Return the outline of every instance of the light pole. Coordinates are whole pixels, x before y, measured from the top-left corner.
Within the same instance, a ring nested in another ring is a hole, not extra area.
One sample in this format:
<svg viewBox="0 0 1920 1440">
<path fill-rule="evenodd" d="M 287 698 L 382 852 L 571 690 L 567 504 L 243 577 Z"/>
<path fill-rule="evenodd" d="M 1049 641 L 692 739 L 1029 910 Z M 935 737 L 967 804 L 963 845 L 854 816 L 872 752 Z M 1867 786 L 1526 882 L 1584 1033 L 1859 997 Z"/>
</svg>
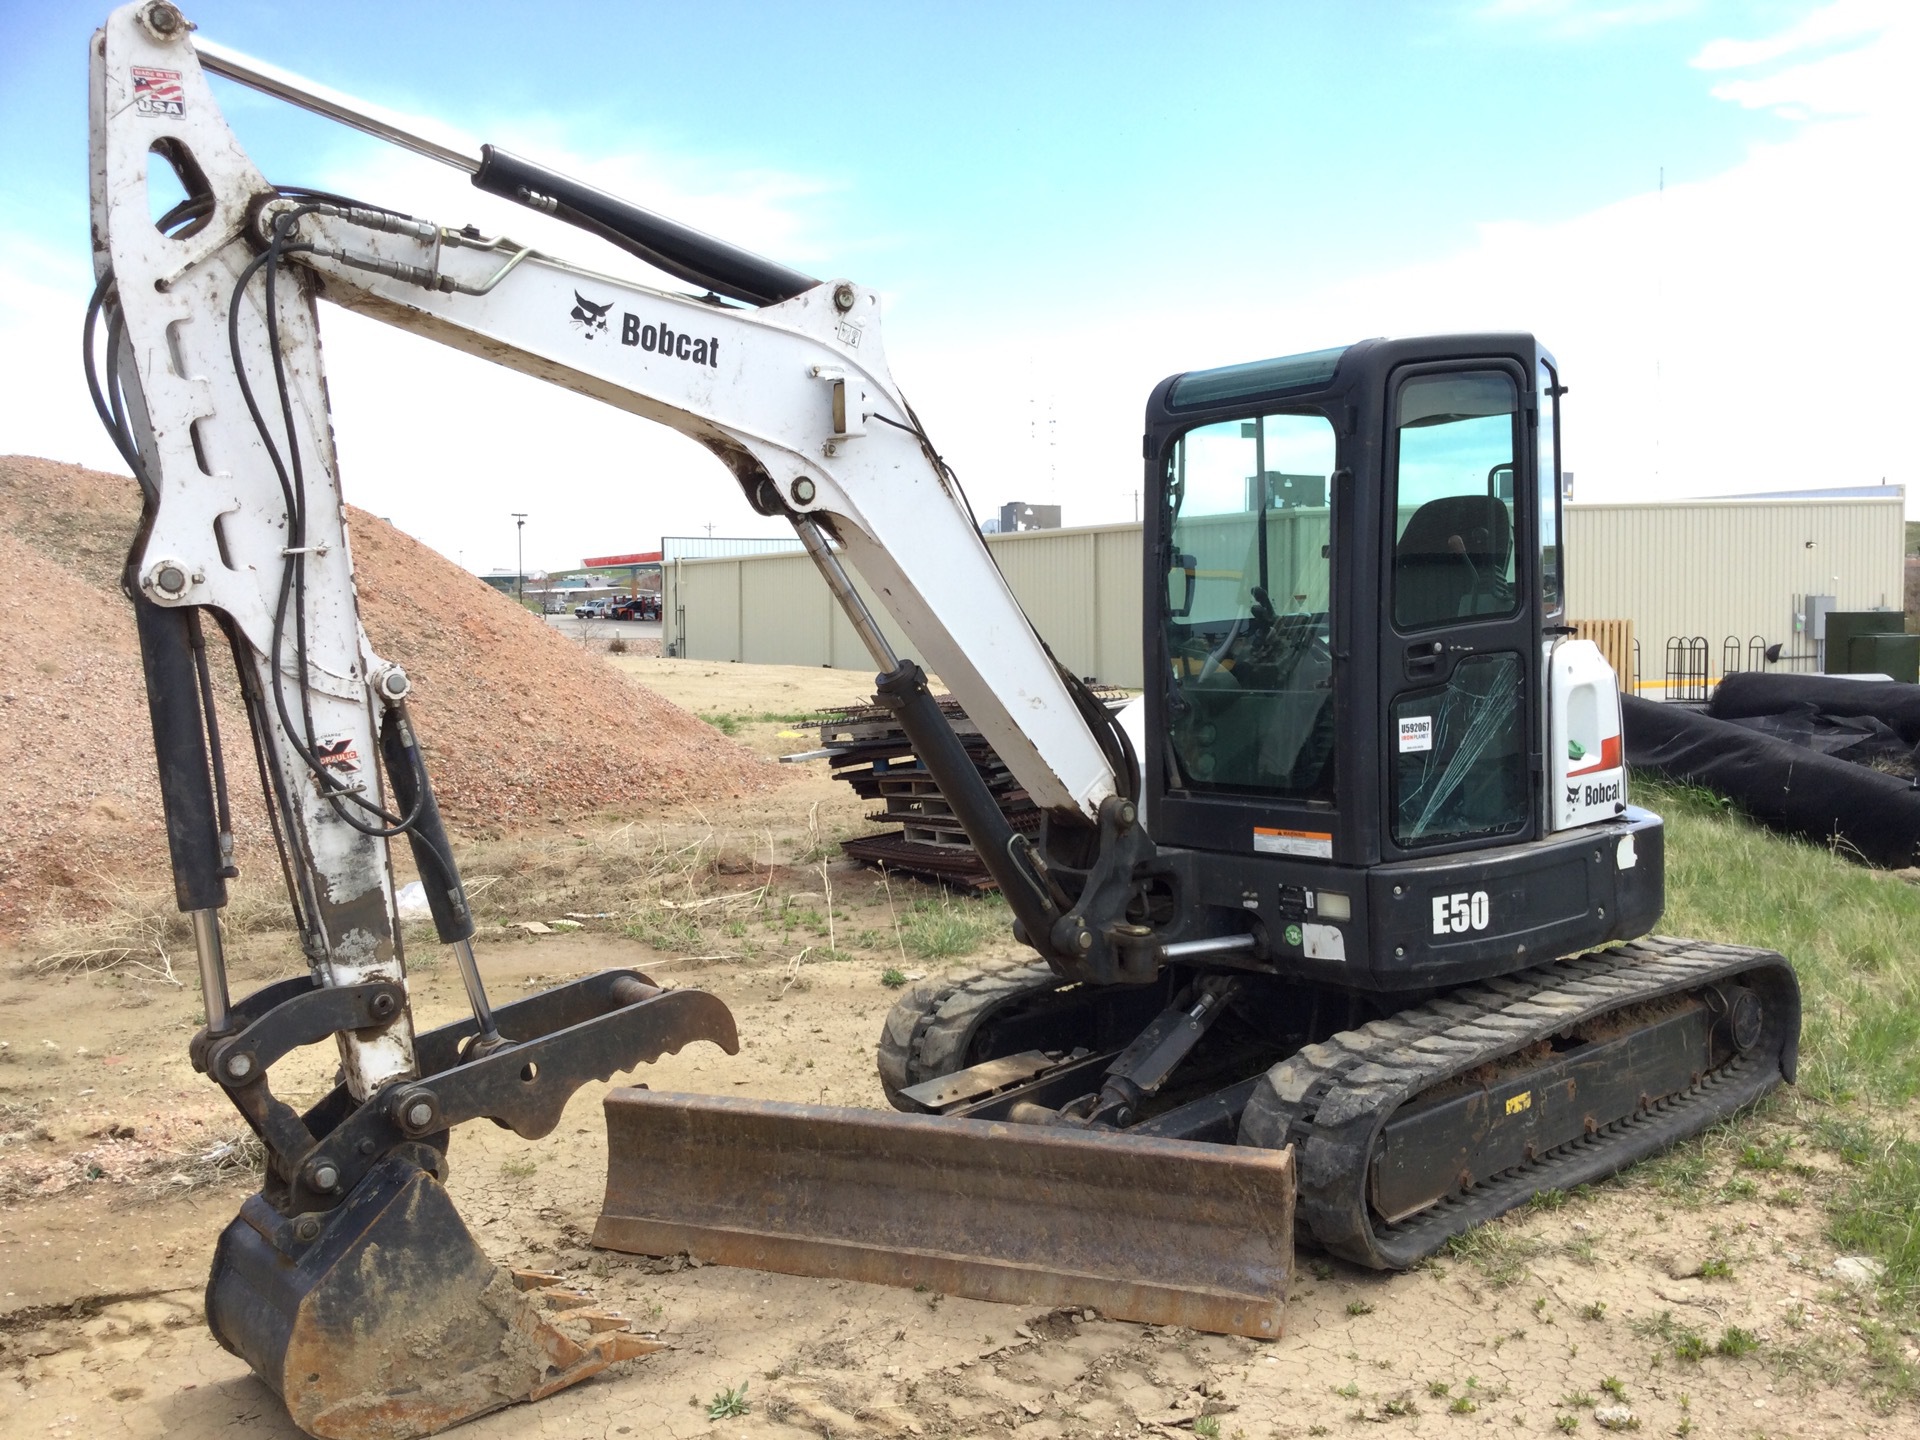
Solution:
<svg viewBox="0 0 1920 1440">
<path fill-rule="evenodd" d="M 516 589 L 518 602 L 524 607 L 524 553 L 523 548 L 524 524 L 527 517 L 526 512 L 510 512 L 516 521 Z"/>
</svg>

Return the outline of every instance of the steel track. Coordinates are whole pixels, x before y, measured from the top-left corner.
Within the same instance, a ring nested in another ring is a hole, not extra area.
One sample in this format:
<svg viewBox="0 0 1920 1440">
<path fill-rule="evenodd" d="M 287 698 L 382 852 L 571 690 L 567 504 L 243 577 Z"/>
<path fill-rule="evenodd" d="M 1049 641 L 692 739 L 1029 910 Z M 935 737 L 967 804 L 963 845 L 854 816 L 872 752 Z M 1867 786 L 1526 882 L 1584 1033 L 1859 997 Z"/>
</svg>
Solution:
<svg viewBox="0 0 1920 1440">
<path fill-rule="evenodd" d="M 1753 1103 L 1775 1085 L 1794 1076 L 1800 1020 L 1799 991 L 1791 966 L 1774 951 L 1651 937 L 1462 989 L 1304 1048 L 1273 1067 L 1242 1113 L 1240 1143 L 1297 1149 L 1299 1185 L 1297 1220 L 1303 1232 L 1329 1251 L 1375 1269 L 1404 1269 L 1442 1247 L 1447 1240 L 1549 1189 L 1563 1189 L 1605 1177 Z M 1371 1157 L 1385 1123 L 1399 1108 L 1440 1083 L 1619 1009 L 1733 980 L 1757 992 L 1765 1016 L 1759 1042 L 1676 1097 L 1653 1101 L 1521 1166 L 1497 1174 L 1397 1225 L 1377 1227 L 1366 1203 Z"/>
<path fill-rule="evenodd" d="M 1608 1176 L 1756 1102 L 1773 1086 L 1794 1076 L 1800 1020 L 1799 987 L 1789 964 L 1772 950 L 1651 937 L 1467 987 L 1300 1049 L 1267 1072 L 1240 1117 L 1239 1144 L 1297 1150 L 1299 1194 L 1296 1214 L 1302 1238 L 1371 1269 L 1404 1269 L 1442 1248 L 1450 1238 L 1503 1214 L 1544 1190 L 1569 1188 Z M 1622 1009 L 1736 980 L 1759 994 L 1764 1017 L 1760 1041 L 1678 1095 L 1646 1100 L 1631 1115 L 1599 1120 L 1591 1133 L 1488 1178 L 1395 1225 L 1377 1225 L 1366 1201 L 1372 1158 L 1384 1125 L 1401 1107 L 1451 1079 Z M 897 1091 L 988 1057 L 968 1053 L 980 1026 L 1005 1007 L 1061 987 L 1059 978 L 1037 961 L 917 986 L 891 1011 L 879 1044 L 879 1070 L 889 1097 L 903 1110 Z"/>
</svg>

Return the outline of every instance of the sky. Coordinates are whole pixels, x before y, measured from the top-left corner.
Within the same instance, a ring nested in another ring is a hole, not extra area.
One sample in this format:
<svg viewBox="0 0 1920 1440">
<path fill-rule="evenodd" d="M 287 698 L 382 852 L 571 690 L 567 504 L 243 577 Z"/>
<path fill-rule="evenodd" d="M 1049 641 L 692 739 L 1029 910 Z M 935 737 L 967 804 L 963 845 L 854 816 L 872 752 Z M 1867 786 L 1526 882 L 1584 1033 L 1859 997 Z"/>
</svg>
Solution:
<svg viewBox="0 0 1920 1440">
<path fill-rule="evenodd" d="M 726 0 L 437 6 L 337 0 L 324 11 L 260 0 L 179 0 L 205 36 L 470 141 L 498 144 L 821 278 L 852 278 L 882 294 L 892 370 L 982 515 L 1011 500 L 1061 504 L 1069 526 L 1135 518 L 1145 396 L 1165 375 L 1382 336 L 1517 328 L 1536 332 L 1562 363 L 1564 458 L 1580 502 L 1623 502 L 1830 485 L 1905 484 L 1920 515 L 1920 451 L 1908 433 L 1920 371 L 1914 217 L 1920 210 L 1920 6 L 1895 0 L 1407 0 L 1403 3 L 847 3 L 833 7 Z M 526 512 L 526 568 L 560 570 L 589 555 L 655 549 L 664 535 L 777 533 L 705 451 L 660 427 L 331 307 L 321 318 L 344 493 L 475 572 L 516 567 L 514 512 Z M 9 38 L 0 66 L 0 450 L 123 470 L 87 399 L 77 345 L 88 291 L 86 47 L 106 9 L 70 0 L 0 0 Z M 590 268 L 683 289 L 598 239 L 474 190 L 462 174 L 216 79 L 227 121 L 266 175 L 513 237 Z"/>
</svg>

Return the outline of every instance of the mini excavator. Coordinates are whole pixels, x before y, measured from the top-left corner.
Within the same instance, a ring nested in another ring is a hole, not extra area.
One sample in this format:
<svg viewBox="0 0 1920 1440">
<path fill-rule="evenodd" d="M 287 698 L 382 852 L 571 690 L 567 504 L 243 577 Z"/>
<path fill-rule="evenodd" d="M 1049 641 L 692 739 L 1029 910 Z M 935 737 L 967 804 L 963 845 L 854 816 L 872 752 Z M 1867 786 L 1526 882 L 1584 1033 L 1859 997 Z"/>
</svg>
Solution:
<svg viewBox="0 0 1920 1440">
<path fill-rule="evenodd" d="M 1114 1317 L 1276 1337 L 1297 1239 L 1363 1266 L 1396 1270 L 1537 1193 L 1604 1177 L 1792 1080 L 1800 1020 L 1794 971 L 1777 953 L 1649 936 L 1663 909 L 1662 821 L 1629 803 L 1614 673 L 1566 621 L 1560 522 L 1560 366 L 1525 333 L 1381 340 L 1171 376 L 1146 403 L 1142 698 L 1116 717 L 1047 650 L 999 574 L 953 474 L 888 372 L 874 291 L 789 270 L 489 145 L 476 156 L 197 36 L 169 0 L 118 8 L 91 44 L 92 208 L 97 287 L 87 315 L 88 384 L 146 503 L 124 576 L 141 643 L 178 903 L 192 921 L 206 1018 L 191 1055 L 261 1138 L 267 1174 L 219 1240 L 206 1296 L 209 1326 L 317 1437 L 419 1436 L 568 1385 L 649 1347 L 636 1336 L 572 1337 L 541 1316 L 471 1238 L 444 1189 L 450 1130 L 481 1117 L 538 1139 L 576 1090 L 697 1042 L 737 1049 L 733 1018 L 715 997 L 611 970 L 494 1009 L 470 945 L 475 929 L 408 708 L 409 679 L 361 631 L 319 345 L 321 299 L 679 429 L 716 455 L 759 513 L 788 519 L 876 662 L 876 687 L 997 881 L 1033 962 L 920 984 L 886 1018 L 877 1061 L 890 1112 L 614 1088 L 605 1098 L 611 1162 L 598 1245 L 1002 1299 L 1095 1305 Z M 372 203 L 266 181 L 226 125 L 206 75 L 215 72 L 465 170 L 478 188 L 582 228 L 669 277 L 650 286 Z M 230 649 L 308 973 L 230 999 L 218 917 L 234 870 L 226 770 L 208 663 L 213 630 Z M 388 852 L 405 836 L 473 1014 L 426 1033 L 413 1026 Z M 929 691 L 932 670 L 1045 814 L 1035 836 L 1008 826 Z M 298 1047 L 334 1044 L 338 1085 L 303 1114 L 272 1094 L 271 1067 Z M 149 176 L 172 174 L 183 197 L 162 213 Z"/>
</svg>

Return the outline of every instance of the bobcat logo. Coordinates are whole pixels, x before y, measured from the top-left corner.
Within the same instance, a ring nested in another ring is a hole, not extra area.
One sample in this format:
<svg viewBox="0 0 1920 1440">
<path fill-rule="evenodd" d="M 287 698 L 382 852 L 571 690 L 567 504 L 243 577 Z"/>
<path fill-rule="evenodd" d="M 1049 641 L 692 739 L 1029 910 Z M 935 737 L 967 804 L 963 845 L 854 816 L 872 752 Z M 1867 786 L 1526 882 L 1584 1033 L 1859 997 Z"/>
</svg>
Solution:
<svg viewBox="0 0 1920 1440">
<path fill-rule="evenodd" d="M 582 332 L 588 340 L 607 329 L 607 315 L 614 302 L 596 305 L 576 291 L 575 296 L 576 303 L 569 314 L 572 321 Z"/>
<path fill-rule="evenodd" d="M 1580 805 L 1581 786 L 1576 783 L 1567 785 L 1566 804 L 1570 807 Z"/>
</svg>

